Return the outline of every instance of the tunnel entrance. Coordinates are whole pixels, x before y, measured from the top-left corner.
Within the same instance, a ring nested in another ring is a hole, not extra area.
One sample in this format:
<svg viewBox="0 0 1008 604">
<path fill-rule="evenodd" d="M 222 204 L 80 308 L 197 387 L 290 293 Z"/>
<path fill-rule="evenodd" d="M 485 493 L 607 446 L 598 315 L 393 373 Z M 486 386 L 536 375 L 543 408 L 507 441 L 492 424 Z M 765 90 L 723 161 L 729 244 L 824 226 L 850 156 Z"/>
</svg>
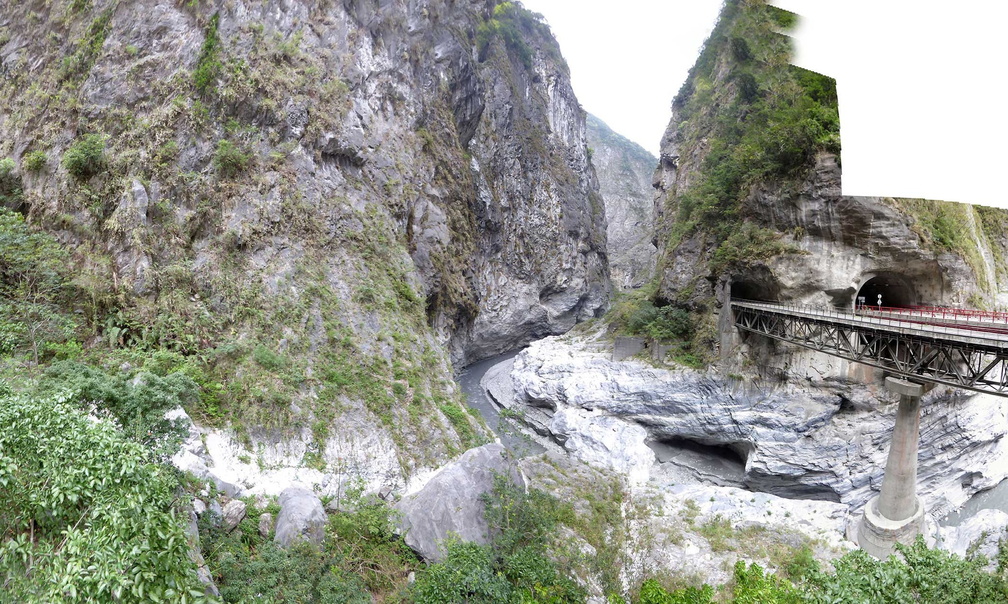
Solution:
<svg viewBox="0 0 1008 604">
<path fill-rule="evenodd" d="M 857 305 L 878 306 L 881 298 L 881 306 L 903 308 L 911 307 L 918 304 L 917 296 L 912 285 L 906 278 L 894 273 L 881 273 L 870 278 L 859 288 L 854 301 Z"/>
</svg>

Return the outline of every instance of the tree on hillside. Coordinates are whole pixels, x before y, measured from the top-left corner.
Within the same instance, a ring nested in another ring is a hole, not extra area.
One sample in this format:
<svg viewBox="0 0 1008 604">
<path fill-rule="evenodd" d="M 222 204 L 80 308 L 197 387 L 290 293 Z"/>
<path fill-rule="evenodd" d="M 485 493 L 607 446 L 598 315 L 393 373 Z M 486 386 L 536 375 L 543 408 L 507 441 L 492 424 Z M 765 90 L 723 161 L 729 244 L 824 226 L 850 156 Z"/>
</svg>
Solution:
<svg viewBox="0 0 1008 604">
<path fill-rule="evenodd" d="M 0 354 L 11 354 L 24 347 L 30 348 L 34 364 L 38 366 L 41 347 L 48 341 L 64 339 L 74 326 L 72 320 L 61 312 L 58 303 L 65 290 L 64 274 L 67 258 L 66 252 L 50 235 L 30 229 L 20 214 L 0 208 Z"/>
</svg>

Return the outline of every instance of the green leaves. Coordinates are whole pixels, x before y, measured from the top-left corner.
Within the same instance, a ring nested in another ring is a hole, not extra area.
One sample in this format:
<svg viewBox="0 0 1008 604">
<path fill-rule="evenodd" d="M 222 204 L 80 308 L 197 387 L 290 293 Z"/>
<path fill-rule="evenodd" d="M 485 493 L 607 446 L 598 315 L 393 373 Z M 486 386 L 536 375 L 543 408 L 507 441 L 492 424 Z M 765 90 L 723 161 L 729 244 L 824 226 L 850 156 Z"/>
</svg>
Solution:
<svg viewBox="0 0 1008 604">
<path fill-rule="evenodd" d="M 0 533 L 8 539 L 0 546 L 0 576 L 14 601 L 92 602 L 97 601 L 180 601 L 182 592 L 192 602 L 192 590 L 202 592 L 188 553 L 183 525 L 173 511 L 175 481 L 165 468 L 151 463 L 149 454 L 141 445 L 127 441 L 111 424 L 91 418 L 71 404 L 65 393 L 43 398 L 8 395 L 0 399 L 0 495 Z"/>
<path fill-rule="evenodd" d="M 85 180 L 103 171 L 107 166 L 107 161 L 105 155 L 106 136 L 92 133 L 85 135 L 73 143 L 64 153 L 62 163 L 71 175 L 80 180 Z"/>
</svg>

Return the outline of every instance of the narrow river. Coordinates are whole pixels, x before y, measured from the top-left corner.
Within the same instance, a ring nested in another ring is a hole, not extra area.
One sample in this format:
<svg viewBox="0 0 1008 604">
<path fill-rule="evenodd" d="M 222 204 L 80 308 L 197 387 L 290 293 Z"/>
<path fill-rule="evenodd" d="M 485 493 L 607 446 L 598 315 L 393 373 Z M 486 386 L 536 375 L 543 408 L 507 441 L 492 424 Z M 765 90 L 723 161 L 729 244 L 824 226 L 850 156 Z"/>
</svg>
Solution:
<svg viewBox="0 0 1008 604">
<path fill-rule="evenodd" d="M 517 457 L 536 455 L 545 451 L 545 447 L 534 441 L 518 426 L 516 420 L 501 417 L 500 407 L 489 397 L 481 385 L 481 381 L 488 370 L 499 363 L 513 359 L 521 351 L 514 351 L 469 365 L 461 371 L 457 379 L 469 407 L 478 411 L 489 427 L 500 439 L 502 444 Z"/>
</svg>

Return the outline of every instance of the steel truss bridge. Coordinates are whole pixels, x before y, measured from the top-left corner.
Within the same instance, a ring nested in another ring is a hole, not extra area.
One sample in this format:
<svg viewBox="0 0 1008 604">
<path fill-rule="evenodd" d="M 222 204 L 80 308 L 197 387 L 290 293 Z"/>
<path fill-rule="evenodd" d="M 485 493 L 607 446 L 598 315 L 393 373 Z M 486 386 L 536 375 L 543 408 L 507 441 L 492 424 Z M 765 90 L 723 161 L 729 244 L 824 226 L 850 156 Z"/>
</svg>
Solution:
<svg viewBox="0 0 1008 604">
<path fill-rule="evenodd" d="M 874 366 L 903 377 L 1008 397 L 1008 314 L 955 309 L 862 307 L 857 309 L 843 310 L 732 299 L 730 305 L 734 323 L 740 329 L 856 362 Z"/>
</svg>

